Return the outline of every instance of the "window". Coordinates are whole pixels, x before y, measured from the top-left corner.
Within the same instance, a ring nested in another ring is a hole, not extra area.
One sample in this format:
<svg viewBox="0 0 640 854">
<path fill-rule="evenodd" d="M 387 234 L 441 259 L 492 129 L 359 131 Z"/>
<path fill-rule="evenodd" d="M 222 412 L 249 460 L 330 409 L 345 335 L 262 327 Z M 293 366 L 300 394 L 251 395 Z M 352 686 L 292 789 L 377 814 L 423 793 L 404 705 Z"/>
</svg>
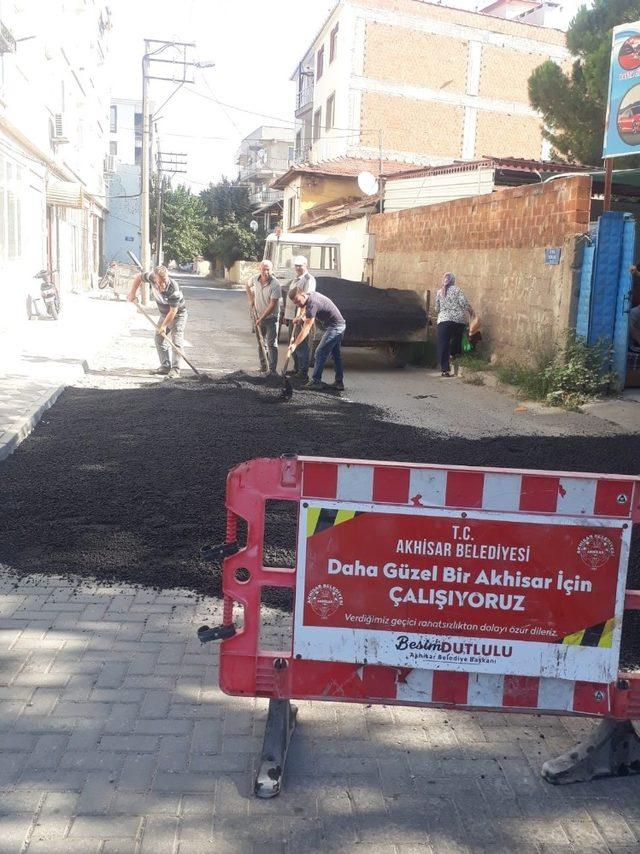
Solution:
<svg viewBox="0 0 640 854">
<path fill-rule="evenodd" d="M 142 148 L 140 147 L 136 147 L 135 149 L 134 162 L 135 165 L 141 165 L 142 161 Z"/>
<path fill-rule="evenodd" d="M 110 109 L 110 130 L 113 134 L 117 132 L 117 107 L 113 104 Z"/>
<path fill-rule="evenodd" d="M 113 155 L 117 155 L 118 151 L 118 143 L 115 141 L 111 141 L 110 144 L 110 154 Z"/>
<path fill-rule="evenodd" d="M 323 73 L 324 51 L 324 45 L 318 51 L 316 59 L 316 80 L 320 79 Z"/>
<path fill-rule="evenodd" d="M 335 109 L 335 93 L 332 93 L 328 98 L 326 103 L 325 122 L 325 128 L 327 131 L 333 128 L 335 119 L 334 115 Z"/>
<path fill-rule="evenodd" d="M 295 225 L 295 196 L 291 196 L 288 200 L 287 205 L 287 229 Z"/>
<path fill-rule="evenodd" d="M 330 36 L 330 48 L 329 63 L 331 64 L 337 56 L 337 39 L 339 26 L 337 22 L 335 26 L 331 31 Z"/>
<path fill-rule="evenodd" d="M 280 269 L 293 270 L 293 258 L 298 255 L 304 255 L 308 260 L 308 267 L 313 270 L 332 271 L 337 270 L 337 250 L 335 246 L 325 246 L 319 245 L 279 243 L 278 256 L 276 266 Z M 292 198 L 288 202 L 296 201 Z"/>
<path fill-rule="evenodd" d="M 322 108 L 317 108 L 319 109 L 315 111 L 313 119 L 313 140 L 314 142 L 320 139 L 321 133 L 321 118 Z"/>
<path fill-rule="evenodd" d="M 24 179 L 22 167 L 7 158 L 0 155 L 0 258 L 6 260 L 14 260 L 21 257 L 23 252 L 22 239 L 22 211 L 24 188 Z"/>
<path fill-rule="evenodd" d="M 302 129 L 297 131 L 295 139 L 295 157 L 298 161 L 301 157 L 303 145 L 302 140 Z"/>
</svg>

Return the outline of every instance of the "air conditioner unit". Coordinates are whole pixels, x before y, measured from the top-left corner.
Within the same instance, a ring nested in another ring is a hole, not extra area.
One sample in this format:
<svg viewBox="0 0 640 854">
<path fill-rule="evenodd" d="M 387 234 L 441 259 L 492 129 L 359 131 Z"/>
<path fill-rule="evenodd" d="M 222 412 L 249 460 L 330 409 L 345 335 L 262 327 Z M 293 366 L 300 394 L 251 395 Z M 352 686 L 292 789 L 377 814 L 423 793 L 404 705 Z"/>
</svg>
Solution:
<svg viewBox="0 0 640 854">
<path fill-rule="evenodd" d="M 116 155 L 110 155 L 105 155 L 104 164 L 104 173 L 108 175 L 113 174 L 117 171 L 118 160 Z"/>
<path fill-rule="evenodd" d="M 16 41 L 9 29 L 0 21 L 0 54 L 7 53 L 12 53 L 16 51 Z"/>
<path fill-rule="evenodd" d="M 65 132 L 66 123 L 64 114 L 58 113 L 54 114 L 53 133 L 53 142 L 59 144 L 70 142 Z"/>
</svg>

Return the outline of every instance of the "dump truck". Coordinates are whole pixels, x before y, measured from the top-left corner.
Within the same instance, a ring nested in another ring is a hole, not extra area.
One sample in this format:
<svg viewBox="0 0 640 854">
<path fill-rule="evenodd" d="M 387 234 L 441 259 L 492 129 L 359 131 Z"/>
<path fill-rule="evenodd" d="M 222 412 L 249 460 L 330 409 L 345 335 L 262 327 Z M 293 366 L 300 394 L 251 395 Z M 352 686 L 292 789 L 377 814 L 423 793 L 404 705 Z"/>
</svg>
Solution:
<svg viewBox="0 0 640 854">
<path fill-rule="evenodd" d="M 275 276 L 281 281 L 283 298 L 279 340 L 284 343 L 289 340 L 290 328 L 284 320 L 284 308 L 290 283 L 294 275 L 292 260 L 297 255 L 304 255 L 308 260 L 308 271 L 316 278 L 317 290 L 330 298 L 337 306 L 345 318 L 347 327 L 343 341 L 344 347 L 365 347 L 383 350 L 391 367 L 404 367 L 411 357 L 413 345 L 426 343 L 428 336 L 428 322 L 430 295 L 428 291 L 388 288 L 375 288 L 366 283 L 341 278 L 341 260 L 340 243 L 337 238 L 314 234 L 290 233 L 274 234 L 267 236 L 264 258 L 273 262 Z M 317 329 L 311 342 L 312 354 L 320 335 Z"/>
</svg>

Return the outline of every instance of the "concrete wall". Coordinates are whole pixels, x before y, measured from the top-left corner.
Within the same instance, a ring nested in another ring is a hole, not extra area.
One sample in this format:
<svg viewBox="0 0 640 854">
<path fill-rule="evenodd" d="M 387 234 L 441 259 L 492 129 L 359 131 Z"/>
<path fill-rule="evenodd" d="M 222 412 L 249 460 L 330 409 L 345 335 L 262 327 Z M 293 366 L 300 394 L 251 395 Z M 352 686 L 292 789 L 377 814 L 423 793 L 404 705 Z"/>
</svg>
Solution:
<svg viewBox="0 0 640 854">
<path fill-rule="evenodd" d="M 377 236 L 374 268 L 374 286 L 431 289 L 433 298 L 445 271 L 452 271 L 481 318 L 485 347 L 499 359 L 512 359 L 525 363 L 531 360 L 533 351 L 560 337 L 574 322 L 582 241 L 579 236 L 588 229 L 591 185 L 589 176 L 578 176 L 529 187 L 500 190 L 495 193 L 431 206 L 371 216 L 369 231 Z M 545 265 L 545 248 L 562 248 L 560 265 Z"/>
<path fill-rule="evenodd" d="M 358 186 L 356 177 L 340 176 L 325 176 L 312 174 L 314 175 L 301 175 L 291 181 L 284 190 L 283 207 L 283 230 L 287 231 L 293 226 L 298 224 L 303 213 L 317 205 L 347 196 L 363 197 L 362 193 Z M 289 202 L 290 198 L 295 198 L 295 222 L 289 222 Z"/>
<path fill-rule="evenodd" d="M 299 233 L 311 234 L 315 232 L 331 237 L 337 237 L 340 241 L 341 277 L 355 281 L 362 281 L 365 267 L 365 256 L 368 243 L 368 216 L 362 216 L 356 219 L 331 225 L 320 225 L 316 228 L 311 225 Z"/>
<path fill-rule="evenodd" d="M 428 205 L 438 204 L 460 198 L 493 193 L 495 185 L 495 168 L 480 168 L 473 171 L 444 173 L 435 175 L 425 175 L 417 177 L 386 180 L 384 188 L 384 209 L 389 212 Z"/>
<path fill-rule="evenodd" d="M 230 268 L 225 269 L 225 280 L 237 284 L 246 284 L 251 277 L 260 274 L 260 262 L 247 261 L 243 260 L 239 260 L 233 264 Z"/>
<path fill-rule="evenodd" d="M 119 163 L 117 172 L 109 181 L 109 212 L 106 219 L 105 238 L 105 263 L 115 260 L 124 264 L 130 264 L 130 259 L 126 251 L 132 250 L 139 259 L 141 255 L 141 239 L 140 224 L 141 220 L 140 175 L 140 166 Z"/>
</svg>

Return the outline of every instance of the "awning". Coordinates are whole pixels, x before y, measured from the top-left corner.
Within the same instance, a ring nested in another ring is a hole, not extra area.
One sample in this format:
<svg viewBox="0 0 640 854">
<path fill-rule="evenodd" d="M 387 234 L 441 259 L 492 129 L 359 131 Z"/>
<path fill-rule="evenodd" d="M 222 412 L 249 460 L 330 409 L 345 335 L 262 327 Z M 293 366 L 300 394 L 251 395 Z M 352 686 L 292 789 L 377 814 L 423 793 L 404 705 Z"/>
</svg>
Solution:
<svg viewBox="0 0 640 854">
<path fill-rule="evenodd" d="M 612 191 L 613 195 L 636 197 L 640 196 L 640 169 L 614 169 L 612 176 Z M 604 185 L 605 173 L 601 169 L 590 173 L 592 175 L 594 187 L 593 188 L 594 193 L 601 194 L 604 192 Z"/>
<path fill-rule="evenodd" d="M 75 208 L 83 208 L 83 186 L 79 183 L 59 180 L 50 176 L 47 181 L 46 196 L 46 200 L 47 204 Z"/>
</svg>

